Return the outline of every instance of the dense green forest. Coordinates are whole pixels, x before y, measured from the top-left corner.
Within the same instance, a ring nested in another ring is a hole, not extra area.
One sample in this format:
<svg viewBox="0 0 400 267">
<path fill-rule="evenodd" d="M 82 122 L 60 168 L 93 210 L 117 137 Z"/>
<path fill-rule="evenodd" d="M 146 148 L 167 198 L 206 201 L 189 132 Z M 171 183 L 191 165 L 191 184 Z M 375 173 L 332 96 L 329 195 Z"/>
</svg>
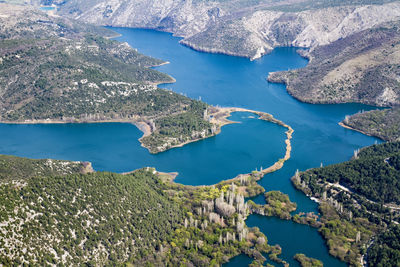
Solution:
<svg viewBox="0 0 400 267">
<path fill-rule="evenodd" d="M 182 144 L 182 143 L 207 137 L 215 134 L 217 128 L 211 123 L 204 119 L 204 115 L 208 105 L 199 101 L 193 101 L 185 110 L 185 112 L 159 118 L 154 121 L 156 131 L 152 135 L 142 138 L 141 141 L 146 147 L 149 147 L 151 152 L 155 153 L 169 148 L 175 145 Z"/>
<path fill-rule="evenodd" d="M 317 169 L 313 169 L 303 173 L 301 178 L 308 186 L 312 194 L 320 194 L 322 189 L 318 182 L 338 183 L 346 187 L 360 195 L 365 197 L 373 201 L 381 203 L 389 203 L 393 202 L 400 205 L 400 142 L 377 145 L 364 149 L 359 152 L 355 152 L 356 156 L 354 160 Z"/>
<path fill-rule="evenodd" d="M 372 266 L 389 266 L 385 263 L 395 264 L 390 266 L 396 266 L 396 253 L 400 253 L 395 244 L 388 237 L 385 245 L 386 239 L 380 236 L 386 236 L 396 235 L 396 231 L 389 225 L 395 222 L 399 222 L 400 184 L 400 142 L 390 142 L 375 145 L 355 151 L 353 157 L 350 161 L 321 168 L 311 169 L 301 173 L 296 173 L 292 180 L 295 186 L 306 194 L 317 198 L 320 202 L 321 223 L 320 231 L 326 240 L 331 254 L 354 265 L 359 265 L 361 255 L 368 254 L 368 259 L 373 262 Z M 366 252 L 370 241 L 378 234 L 378 241 L 371 246 L 372 255 Z"/>
<path fill-rule="evenodd" d="M 120 262 L 133 261 L 135 257 L 143 258 L 149 253 L 155 253 L 157 246 L 168 237 L 182 220 L 183 214 L 180 207 L 176 204 L 170 201 L 163 191 L 159 180 L 149 172 L 139 171 L 126 176 L 110 173 L 101 173 L 57 175 L 39 174 L 43 172 L 37 170 L 37 177 L 14 179 L 12 173 L 8 179 L 13 179 L 13 183 L 2 183 L 0 190 L 1 211 L 0 216 L 1 226 L 0 237 L 0 261 L 6 265 L 11 264 L 34 263 L 39 265 L 56 264 L 74 265 L 83 263 L 94 264 L 106 264 L 110 262 Z M 23 160 L 25 166 L 29 165 L 29 161 Z M 35 168 L 39 163 L 33 162 Z"/>
<path fill-rule="evenodd" d="M 368 251 L 367 258 L 368 262 L 370 266 L 385 267 L 394 267 L 400 265 L 400 227 L 397 225 L 393 225 L 384 232 L 378 235 L 378 236 L 374 241 L 372 245 Z"/>
<path fill-rule="evenodd" d="M 261 264 L 266 260 L 262 253 L 278 263 L 284 263 L 278 256 L 281 252 L 280 246 L 270 246 L 265 236 L 256 228 L 248 228 L 244 222 L 250 211 L 236 184 L 221 183 L 214 186 L 185 186 L 173 183 L 168 174 L 162 174 L 151 168 L 141 169 L 126 175 L 104 172 L 93 172 L 89 163 L 49 160 L 34 160 L 9 156 L 0 156 L 1 183 L 0 190 L 0 263 L 7 266 L 11 264 L 58 265 L 111 265 L 127 263 L 140 266 L 146 264 L 179 266 L 183 263 L 198 266 L 213 266 L 222 264 L 232 257 L 241 253 L 246 253 L 254 259 L 253 264 Z"/>
</svg>

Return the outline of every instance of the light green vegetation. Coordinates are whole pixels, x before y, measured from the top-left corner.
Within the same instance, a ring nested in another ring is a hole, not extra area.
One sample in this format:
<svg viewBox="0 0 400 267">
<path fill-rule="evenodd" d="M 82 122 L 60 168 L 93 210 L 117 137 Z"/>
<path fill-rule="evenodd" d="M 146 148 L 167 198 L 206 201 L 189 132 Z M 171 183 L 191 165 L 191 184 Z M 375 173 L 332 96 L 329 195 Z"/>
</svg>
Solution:
<svg viewBox="0 0 400 267">
<path fill-rule="evenodd" d="M 265 260 L 261 252 L 271 254 L 275 261 L 282 262 L 277 256 L 281 253 L 279 246 L 268 246 L 266 237 L 256 228 L 247 228 L 244 221 L 249 212 L 247 204 L 244 201 L 244 197 L 238 193 L 238 187 L 233 184 L 229 185 L 218 184 L 214 186 L 190 187 L 185 187 L 176 184 L 172 184 L 171 188 L 168 192 L 174 200 L 182 205 L 186 214 L 185 222 L 183 227 L 174 232 L 177 233 L 172 240 L 174 246 L 179 247 L 183 255 L 172 254 L 172 256 L 177 262 L 189 259 L 198 266 L 212 266 L 226 261 L 230 258 L 241 253 L 244 253 L 255 259 L 255 263 L 262 264 Z"/>
<path fill-rule="evenodd" d="M 289 196 L 278 191 L 269 191 L 264 194 L 265 199 L 267 204 L 263 205 L 259 205 L 250 200 L 248 203 L 252 212 L 263 215 L 268 216 L 275 216 L 284 219 L 290 220 L 291 218 L 290 213 L 296 210 L 297 206 L 296 203 L 290 201 Z"/>
<path fill-rule="evenodd" d="M 303 254 L 297 254 L 294 256 L 294 260 L 295 259 L 300 263 L 302 267 L 323 267 L 323 263 L 319 260 L 312 258 L 310 258 Z"/>
</svg>

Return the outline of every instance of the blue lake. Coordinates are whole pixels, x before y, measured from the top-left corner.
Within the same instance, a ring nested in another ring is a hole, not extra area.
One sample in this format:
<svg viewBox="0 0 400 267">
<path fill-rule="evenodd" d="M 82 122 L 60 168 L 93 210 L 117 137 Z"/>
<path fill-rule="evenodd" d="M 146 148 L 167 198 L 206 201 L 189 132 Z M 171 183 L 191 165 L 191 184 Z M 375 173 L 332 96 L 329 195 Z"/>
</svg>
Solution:
<svg viewBox="0 0 400 267">
<path fill-rule="evenodd" d="M 283 85 L 267 83 L 266 78 L 269 72 L 304 67 L 308 62 L 298 55 L 295 48 L 277 48 L 272 53 L 252 62 L 243 58 L 197 52 L 179 44 L 179 39 L 170 34 L 147 30 L 120 28 L 112 28 L 123 35 L 118 40 L 127 42 L 142 53 L 165 60 L 171 63 L 155 68 L 174 77 L 178 82 L 161 86 L 214 105 L 242 107 L 266 112 L 292 126 L 295 131 L 292 141 L 292 157 L 281 170 L 265 176 L 260 183 L 267 190 L 279 190 L 289 195 L 292 201 L 298 202 L 298 211 L 317 211 L 317 205 L 302 194 L 294 189 L 289 180 L 297 168 L 303 170 L 313 167 L 341 162 L 349 159 L 355 149 L 372 144 L 378 140 L 341 127 L 337 124 L 347 115 L 355 113 L 362 109 L 367 110 L 372 107 L 356 104 L 332 105 L 313 105 L 301 103 L 290 96 Z M 193 185 L 212 184 L 261 167 L 268 167 L 285 154 L 285 129 L 277 125 L 256 119 L 252 113 L 233 113 L 231 119 L 240 123 L 225 126 L 218 136 L 155 155 L 149 154 L 147 150 L 141 147 L 138 139 L 142 134 L 134 125 L 124 123 L 43 125 L 14 125 L 0 124 L 0 153 L 35 158 L 50 158 L 91 161 L 95 169 L 119 172 L 124 172 L 147 166 L 155 166 L 159 171 L 179 172 L 176 182 Z M 271 244 L 279 243 L 283 250 L 282 258 L 294 266 L 299 266 L 293 259 L 293 255 L 300 252 L 323 261 L 325 266 L 344 266 L 345 264 L 330 256 L 322 238 L 315 229 L 282 220 L 251 215 L 246 222 L 251 226 L 258 226 L 267 236 Z M 244 256 L 239 256 L 231 261 L 227 266 L 246 266 L 249 260 Z M 262 197 L 258 197 L 255 202 L 263 202 Z"/>
</svg>

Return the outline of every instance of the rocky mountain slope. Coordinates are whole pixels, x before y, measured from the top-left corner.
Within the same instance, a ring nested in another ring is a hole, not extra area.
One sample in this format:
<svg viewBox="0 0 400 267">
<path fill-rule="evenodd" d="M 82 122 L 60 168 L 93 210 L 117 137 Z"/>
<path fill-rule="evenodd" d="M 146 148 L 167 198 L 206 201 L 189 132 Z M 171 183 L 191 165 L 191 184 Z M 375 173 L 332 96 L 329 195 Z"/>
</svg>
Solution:
<svg viewBox="0 0 400 267">
<path fill-rule="evenodd" d="M 174 1 L 168 0 L 137 0 L 133 1 L 121 0 L 106 1 L 102 0 L 78 1 L 79 0 L 55 1 L 47 0 L 41 2 L 59 4 L 59 13 L 73 17 L 83 21 L 99 25 L 148 28 L 172 32 L 176 35 L 184 37 L 182 43 L 198 50 L 236 55 L 252 58 L 257 58 L 277 46 L 287 46 L 314 47 L 327 44 L 355 33 L 372 27 L 381 23 L 400 19 L 400 3 L 396 1 L 385 0 L 369 1 L 310 1 L 304 0 L 274 1 L 268 0 L 246 1 L 242 0 L 230 1 L 207 1 L 195 0 L 191 1 L 183 0 Z"/>
</svg>

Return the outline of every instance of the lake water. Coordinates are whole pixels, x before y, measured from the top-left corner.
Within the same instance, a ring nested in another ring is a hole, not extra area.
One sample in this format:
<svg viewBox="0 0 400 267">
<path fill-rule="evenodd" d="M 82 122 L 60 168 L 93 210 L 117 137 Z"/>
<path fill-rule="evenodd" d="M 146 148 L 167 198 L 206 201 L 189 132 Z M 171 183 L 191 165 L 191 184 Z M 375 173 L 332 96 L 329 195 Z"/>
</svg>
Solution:
<svg viewBox="0 0 400 267">
<path fill-rule="evenodd" d="M 343 128 L 337 124 L 347 115 L 355 113 L 362 109 L 367 110 L 372 107 L 356 104 L 334 105 L 312 105 L 302 103 L 289 96 L 283 85 L 267 83 L 266 78 L 269 72 L 304 67 L 308 62 L 296 54 L 295 48 L 277 48 L 272 53 L 252 62 L 243 58 L 197 52 L 179 44 L 179 39 L 170 34 L 147 30 L 120 28 L 112 28 L 123 35 L 118 40 L 127 42 L 141 52 L 171 63 L 156 68 L 174 77 L 178 82 L 161 86 L 194 98 L 200 98 L 207 103 L 215 105 L 240 107 L 267 112 L 288 124 L 295 130 L 292 141 L 292 157 L 281 170 L 265 176 L 260 183 L 267 190 L 279 190 L 289 195 L 292 201 L 298 202 L 298 211 L 317 211 L 317 205 L 302 194 L 294 189 L 289 181 L 296 169 L 304 170 L 313 167 L 341 162 L 349 159 L 355 149 L 372 144 L 378 140 Z M 179 172 L 176 182 L 193 185 L 212 184 L 261 167 L 268 167 L 285 154 L 285 129 L 277 125 L 256 119 L 251 113 L 233 113 L 231 119 L 241 123 L 224 126 L 222 133 L 214 137 L 155 155 L 149 154 L 147 150 L 141 147 L 138 139 L 142 134 L 134 125 L 124 123 L 43 125 L 14 125 L 0 124 L 0 153 L 35 158 L 50 158 L 91 161 L 95 169 L 119 172 L 124 172 L 147 166 L 155 166 L 159 171 Z M 280 244 L 283 250 L 282 258 L 294 266 L 299 266 L 293 259 L 294 254 L 301 253 L 322 260 L 326 266 L 344 266 L 345 264 L 330 256 L 322 238 L 315 229 L 274 218 L 251 215 L 246 222 L 251 226 L 257 226 L 265 233 L 271 244 Z M 246 256 L 238 256 L 226 266 L 246 266 L 249 260 Z M 256 197 L 255 202 L 264 202 L 262 197 Z"/>
</svg>

